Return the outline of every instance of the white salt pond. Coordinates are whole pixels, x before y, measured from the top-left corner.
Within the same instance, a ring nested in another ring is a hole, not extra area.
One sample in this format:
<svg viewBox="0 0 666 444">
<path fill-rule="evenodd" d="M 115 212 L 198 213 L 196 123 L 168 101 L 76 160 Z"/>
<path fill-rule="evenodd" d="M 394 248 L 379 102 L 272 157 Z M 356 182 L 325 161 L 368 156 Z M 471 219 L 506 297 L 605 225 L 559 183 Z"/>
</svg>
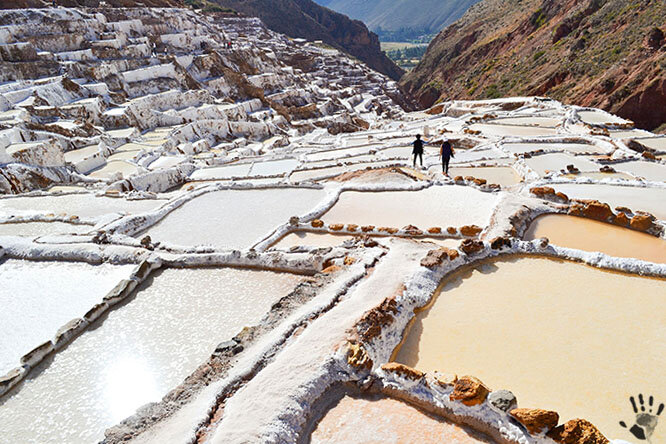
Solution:
<svg viewBox="0 0 666 444">
<path fill-rule="evenodd" d="M 580 153 L 584 154 L 591 153 L 606 153 L 610 152 L 610 149 L 601 148 L 595 145 L 578 143 L 553 143 L 546 141 L 536 143 L 509 143 L 501 145 L 503 148 L 514 154 L 522 154 L 526 152 L 530 152 L 539 150 L 543 150 L 547 152 L 556 151 L 561 151 L 573 153 Z"/>
<path fill-rule="evenodd" d="M 666 281 L 604 271 L 576 263 L 525 257 L 483 262 L 455 273 L 444 280 L 440 291 L 431 304 L 418 312 L 395 356 L 396 361 L 427 371 L 437 370 L 460 375 L 475 375 L 493 389 L 506 388 L 515 393 L 520 407 L 552 409 L 559 413 L 561 422 L 576 418 L 588 418 L 609 439 L 620 438 L 633 441 L 631 434 L 617 423 L 622 420 L 632 425 L 634 417 L 628 398 L 641 393 L 652 395 L 658 400 L 666 399 L 666 340 L 663 327 L 666 323 L 666 311 L 657 309 L 662 305 Z M 652 442 L 666 442 L 666 428 L 656 428 Z"/>
<path fill-rule="evenodd" d="M 190 246 L 206 244 L 239 249 L 248 248 L 268 235 L 281 225 L 287 223 L 292 216 L 302 216 L 313 210 L 326 195 L 325 191 L 319 190 L 288 188 L 257 190 L 228 190 L 211 192 L 190 200 L 167 216 L 147 232 L 153 240 L 166 242 L 177 245 Z M 197 224 L 197 229 L 193 230 L 189 228 L 194 220 Z"/>
<path fill-rule="evenodd" d="M 561 124 L 563 120 L 562 118 L 535 116 L 528 117 L 510 117 L 494 119 L 487 122 L 493 124 L 509 125 L 528 126 L 534 126 L 546 128 L 553 128 Z"/>
<path fill-rule="evenodd" d="M 289 233 L 273 245 L 274 248 L 283 249 L 289 249 L 296 246 L 307 246 L 323 248 L 337 246 L 354 237 L 353 236 L 341 235 L 336 235 L 325 233 L 319 233 L 303 231 Z"/>
<path fill-rule="evenodd" d="M 37 236 L 63 234 L 83 234 L 91 231 L 93 227 L 89 225 L 78 225 L 61 222 L 24 222 L 20 223 L 6 223 L 0 224 L 0 236 L 4 235 L 13 236 Z"/>
<path fill-rule="evenodd" d="M 338 443 L 363 444 L 372 443 L 440 443 L 455 444 L 492 443 L 490 439 L 469 429 L 436 417 L 398 400 L 376 396 L 353 397 L 345 396 L 327 411 L 324 417 L 320 420 L 311 436 L 311 444 Z"/>
<path fill-rule="evenodd" d="M 666 165 L 651 162 L 641 161 L 632 161 L 628 162 L 625 162 L 612 165 L 616 170 L 630 173 L 638 177 L 641 177 L 649 181 L 662 182 L 666 182 Z"/>
<path fill-rule="evenodd" d="M 236 177 L 247 177 L 253 164 L 249 163 L 244 163 L 242 164 L 234 164 L 226 166 L 214 167 L 195 170 L 190 176 L 190 180 L 197 180 L 228 179 Z"/>
<path fill-rule="evenodd" d="M 145 403 L 157 401 L 203 363 L 219 343 L 228 340 L 240 331 L 243 326 L 256 324 L 276 301 L 290 292 L 301 279 L 295 275 L 232 269 L 172 269 L 160 273 L 143 286 L 131 302 L 112 311 L 102 323 L 87 331 L 54 357 L 53 361 L 38 374 L 32 376 L 0 402 L 1 443 L 90 443 L 102 440 L 104 430 L 128 416 Z"/>
<path fill-rule="evenodd" d="M 134 200 L 128 200 L 121 198 L 114 198 L 85 193 L 56 196 L 14 197 L 0 199 L 0 214 L 6 215 L 32 213 L 46 213 L 76 215 L 80 217 L 96 217 L 112 213 L 137 213 L 151 211 L 162 205 L 167 201 L 156 199 Z"/>
<path fill-rule="evenodd" d="M 611 256 L 633 258 L 659 263 L 666 263 L 666 240 L 644 233 L 589 219 L 565 215 L 553 214 L 538 217 L 530 226 L 524 236 L 527 241 L 547 236 L 551 243 L 559 246 L 597 252 L 602 252 Z"/>
<path fill-rule="evenodd" d="M 485 135 L 501 137 L 506 136 L 536 136 L 553 135 L 557 134 L 557 129 L 553 128 L 533 126 L 505 125 L 486 123 L 488 124 L 474 124 L 470 126 L 470 129 L 476 131 L 480 131 Z"/>
<path fill-rule="evenodd" d="M 562 192 L 571 198 L 584 199 L 595 199 L 608 204 L 612 207 L 623 206 L 627 207 L 635 211 L 638 210 L 650 212 L 659 219 L 666 220 L 666 189 L 649 188 L 592 184 L 554 184 L 553 187 L 556 191 Z"/>
<path fill-rule="evenodd" d="M 259 162 L 255 162 L 252 166 L 250 173 L 253 176 L 263 176 L 282 175 L 292 171 L 300 162 L 295 159 L 284 159 L 282 160 Z"/>
<path fill-rule="evenodd" d="M 549 172 L 557 172 L 561 170 L 566 170 L 567 165 L 573 165 L 581 171 L 598 171 L 601 166 L 580 156 L 574 156 L 562 153 L 547 153 L 549 154 L 538 155 L 525 160 L 525 163 L 532 169 L 542 176 L 546 175 Z"/>
<path fill-rule="evenodd" d="M 662 151 L 666 150 L 666 136 L 659 137 L 653 137 L 636 139 L 639 143 L 655 150 Z"/>
<path fill-rule="evenodd" d="M 38 346 L 54 337 L 59 328 L 76 318 L 80 318 L 122 280 L 128 278 L 134 266 L 93 265 L 73 262 L 40 262 L 9 259 L 0 263 L 0 344 L 0 376 L 18 366 L 20 357 Z"/>
<path fill-rule="evenodd" d="M 100 179 L 109 179 L 118 174 L 124 178 L 138 173 L 139 169 L 136 165 L 122 160 L 112 160 L 102 167 L 93 171 L 87 175 L 90 177 Z"/>
<path fill-rule="evenodd" d="M 481 226 L 486 226 L 497 201 L 496 195 L 479 191 L 470 187 L 452 185 L 454 186 L 434 186 L 418 191 L 360 192 L 351 191 L 343 192 L 338 201 L 322 218 L 329 223 L 348 223 L 362 225 L 386 226 L 400 228 L 412 224 L 424 230 L 430 227 L 443 227 L 475 224 Z"/>
<path fill-rule="evenodd" d="M 577 114 L 583 122 L 591 124 L 618 124 L 628 122 L 625 120 L 617 117 L 603 112 L 597 111 L 579 111 Z"/>
</svg>

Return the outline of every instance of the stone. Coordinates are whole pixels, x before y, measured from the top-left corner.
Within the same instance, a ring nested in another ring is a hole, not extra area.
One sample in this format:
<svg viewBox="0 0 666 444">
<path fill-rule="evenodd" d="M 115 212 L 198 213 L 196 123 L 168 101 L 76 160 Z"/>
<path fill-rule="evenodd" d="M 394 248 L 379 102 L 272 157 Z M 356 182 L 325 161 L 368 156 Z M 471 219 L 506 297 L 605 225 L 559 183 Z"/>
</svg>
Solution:
<svg viewBox="0 0 666 444">
<path fill-rule="evenodd" d="M 389 227 L 380 227 L 377 231 L 389 233 L 390 234 L 394 234 L 398 232 L 399 231 L 397 228 Z"/>
<path fill-rule="evenodd" d="M 487 182 L 487 180 L 485 179 L 479 178 L 475 178 L 473 181 L 476 185 L 481 186 L 485 185 Z"/>
<path fill-rule="evenodd" d="M 497 390 L 490 393 L 488 397 L 488 401 L 494 409 L 504 412 L 508 412 L 513 409 L 517 408 L 517 400 L 515 396 L 511 391 L 507 390 Z"/>
<path fill-rule="evenodd" d="M 460 245 L 459 249 L 468 255 L 471 255 L 481 251 L 484 249 L 484 243 L 479 241 L 470 239 L 465 239 Z"/>
<path fill-rule="evenodd" d="M 547 436 L 556 442 L 562 444 L 606 444 L 610 442 L 606 437 L 602 435 L 596 427 L 588 421 L 583 419 L 573 419 L 555 428 L 548 432 Z"/>
<path fill-rule="evenodd" d="M 497 237 L 493 239 L 492 239 L 490 243 L 492 249 L 495 250 L 499 250 L 506 247 L 506 248 L 510 248 L 511 246 L 511 239 L 506 237 Z"/>
<path fill-rule="evenodd" d="M 531 193 L 538 197 L 543 197 L 555 194 L 555 190 L 553 188 L 549 187 L 534 187 L 530 189 L 530 193 Z"/>
<path fill-rule="evenodd" d="M 447 233 L 454 235 L 452 234 L 457 234 L 458 231 L 457 230 L 455 227 L 449 227 L 446 229 Z"/>
<path fill-rule="evenodd" d="M 350 256 L 346 256 L 344 259 L 343 263 L 347 266 L 353 265 L 356 261 L 356 258 Z"/>
<path fill-rule="evenodd" d="M 358 225 L 354 224 L 348 224 L 347 226 L 347 230 L 350 232 L 354 232 L 358 230 Z"/>
<path fill-rule="evenodd" d="M 626 227 L 629 225 L 629 219 L 626 214 L 621 212 L 614 217 L 613 224 L 621 226 Z"/>
<path fill-rule="evenodd" d="M 371 370 L 373 365 L 373 361 L 371 360 L 366 351 L 361 344 L 355 343 L 349 343 L 347 351 L 347 362 L 352 366 L 361 369 Z"/>
<path fill-rule="evenodd" d="M 311 226 L 314 228 L 321 228 L 324 226 L 324 222 L 322 220 L 318 219 L 313 219 L 315 220 L 311 221 Z"/>
<path fill-rule="evenodd" d="M 339 231 L 343 229 L 344 227 L 344 225 L 342 224 L 332 224 L 328 227 L 333 231 Z"/>
<path fill-rule="evenodd" d="M 366 232 L 374 231 L 375 228 L 376 227 L 371 225 L 361 226 L 361 231 Z"/>
<path fill-rule="evenodd" d="M 557 412 L 540 409 L 516 408 L 509 412 L 511 416 L 512 416 L 525 427 L 530 434 L 535 435 L 547 432 L 555 427 L 559 420 L 559 416 Z"/>
<path fill-rule="evenodd" d="M 475 225 L 467 225 L 460 228 L 460 233 L 465 236 L 474 237 L 479 235 L 483 230 L 482 228 Z"/>
<path fill-rule="evenodd" d="M 381 366 L 382 370 L 388 373 L 392 373 L 398 376 L 415 381 L 421 380 L 425 375 L 424 373 L 418 370 L 402 364 L 395 362 L 390 362 Z"/>
<path fill-rule="evenodd" d="M 649 230 L 654 226 L 653 222 L 653 218 L 647 215 L 643 214 L 635 214 L 631 219 L 629 224 L 632 229 L 640 231 L 644 231 L 644 232 Z"/>
<path fill-rule="evenodd" d="M 553 195 L 562 202 L 565 203 L 569 202 L 569 199 L 567 195 L 561 192 L 557 192 Z"/>
<path fill-rule="evenodd" d="M 454 385 L 454 389 L 450 396 L 450 401 L 459 401 L 468 406 L 474 406 L 483 403 L 486 399 L 490 391 L 479 379 L 472 376 L 463 376 L 456 381 Z"/>
<path fill-rule="evenodd" d="M 589 218 L 601 221 L 607 221 L 614 216 L 612 210 L 608 204 L 602 203 L 598 201 L 589 201 L 583 209 L 583 215 Z"/>
<path fill-rule="evenodd" d="M 616 171 L 615 169 L 608 165 L 603 165 L 605 166 L 600 167 L 599 171 L 603 173 L 615 173 Z"/>
<path fill-rule="evenodd" d="M 450 387 L 455 385 L 458 380 L 458 376 L 455 374 L 436 372 L 434 380 L 436 384 L 440 386 L 445 388 Z"/>
<path fill-rule="evenodd" d="M 544 249 L 548 247 L 549 243 L 549 239 L 547 237 L 543 237 L 538 240 L 538 244 L 539 248 Z"/>
<path fill-rule="evenodd" d="M 414 236 L 418 236 L 423 234 L 423 232 L 417 227 L 413 225 L 408 225 L 402 228 L 402 229 L 406 234 Z"/>
<path fill-rule="evenodd" d="M 442 232 L 442 231 L 441 227 L 430 227 L 432 228 L 428 228 L 427 232 L 431 234 L 441 234 Z"/>
<path fill-rule="evenodd" d="M 458 257 L 459 253 L 455 250 L 450 249 L 445 247 L 441 247 L 441 248 L 430 250 L 426 255 L 420 262 L 421 266 L 429 268 L 434 268 L 439 265 L 442 264 L 445 259 L 452 260 Z"/>
</svg>

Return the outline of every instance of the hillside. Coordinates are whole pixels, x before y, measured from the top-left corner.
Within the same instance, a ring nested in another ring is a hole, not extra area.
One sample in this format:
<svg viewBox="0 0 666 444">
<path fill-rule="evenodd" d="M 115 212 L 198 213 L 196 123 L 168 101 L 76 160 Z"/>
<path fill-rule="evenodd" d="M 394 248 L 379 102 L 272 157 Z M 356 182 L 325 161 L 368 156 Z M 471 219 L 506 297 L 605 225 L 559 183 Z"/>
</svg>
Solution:
<svg viewBox="0 0 666 444">
<path fill-rule="evenodd" d="M 437 33 L 444 27 L 462 16 L 469 7 L 479 0 L 463 0 L 459 1 L 451 0 L 392 0 L 316 0 L 319 4 L 352 17 L 363 21 L 374 32 L 378 33 L 382 41 L 411 39 L 424 35 Z"/>
<path fill-rule="evenodd" d="M 468 11 L 461 19 L 444 30 L 433 40 L 420 64 L 402 80 L 402 84 L 424 106 L 430 106 L 439 99 L 488 98 L 516 95 L 540 95 L 579 105 L 599 107 L 635 121 L 642 128 L 655 129 L 666 122 L 666 52 L 664 34 L 666 19 L 666 4 L 660 0 L 588 0 L 581 2 L 570 0 L 524 0 L 518 1 L 484 0 Z"/>
<path fill-rule="evenodd" d="M 310 0 L 215 0 L 216 3 L 247 15 L 259 17 L 272 30 L 297 38 L 305 38 L 309 40 L 320 40 L 327 44 L 336 48 L 341 49 L 363 61 L 371 67 L 395 80 L 399 79 L 404 72 L 381 52 L 378 36 L 369 31 L 363 23 L 323 7 Z"/>
</svg>

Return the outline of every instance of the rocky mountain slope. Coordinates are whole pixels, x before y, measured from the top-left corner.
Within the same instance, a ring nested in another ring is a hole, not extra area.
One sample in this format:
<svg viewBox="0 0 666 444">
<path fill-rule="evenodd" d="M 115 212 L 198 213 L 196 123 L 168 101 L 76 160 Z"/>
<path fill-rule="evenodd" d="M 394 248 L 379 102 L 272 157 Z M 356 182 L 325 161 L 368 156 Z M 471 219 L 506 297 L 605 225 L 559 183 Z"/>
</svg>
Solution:
<svg viewBox="0 0 666 444">
<path fill-rule="evenodd" d="M 320 40 L 329 45 L 342 50 L 363 61 L 371 67 L 395 80 L 399 79 L 404 72 L 381 51 L 378 38 L 374 33 L 370 32 L 362 22 L 354 20 L 319 5 L 310 0 L 215 0 L 216 3 L 247 15 L 258 17 L 272 30 L 297 38 L 305 38 L 309 40 Z"/>
<path fill-rule="evenodd" d="M 445 26 L 460 18 L 471 5 L 475 4 L 478 0 L 389 0 L 317 0 L 318 3 L 329 8 L 365 22 L 372 31 L 376 32 L 381 36 L 394 34 L 398 31 L 401 35 L 415 37 L 426 34 L 433 34 L 438 32 Z"/>
<path fill-rule="evenodd" d="M 664 36 L 666 17 L 666 4 L 661 0 L 587 0 L 582 2 L 571 0 L 485 0 L 470 9 L 461 19 L 441 32 L 431 44 L 420 64 L 402 80 L 402 85 L 426 107 L 440 100 L 455 98 L 488 98 L 516 95 L 541 95 L 580 105 L 599 107 L 634 121 L 642 128 L 656 129 L 666 122 L 666 40 Z"/>
</svg>

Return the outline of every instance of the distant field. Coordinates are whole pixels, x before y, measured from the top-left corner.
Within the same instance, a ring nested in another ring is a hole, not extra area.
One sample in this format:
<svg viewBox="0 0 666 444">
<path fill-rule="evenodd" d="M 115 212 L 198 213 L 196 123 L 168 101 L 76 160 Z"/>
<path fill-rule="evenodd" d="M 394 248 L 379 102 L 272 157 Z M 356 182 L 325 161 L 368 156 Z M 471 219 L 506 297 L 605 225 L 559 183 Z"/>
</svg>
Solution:
<svg viewBox="0 0 666 444">
<path fill-rule="evenodd" d="M 421 46 L 428 46 L 424 44 L 419 44 L 408 42 L 380 42 L 381 50 L 386 51 L 399 50 Z"/>
</svg>

